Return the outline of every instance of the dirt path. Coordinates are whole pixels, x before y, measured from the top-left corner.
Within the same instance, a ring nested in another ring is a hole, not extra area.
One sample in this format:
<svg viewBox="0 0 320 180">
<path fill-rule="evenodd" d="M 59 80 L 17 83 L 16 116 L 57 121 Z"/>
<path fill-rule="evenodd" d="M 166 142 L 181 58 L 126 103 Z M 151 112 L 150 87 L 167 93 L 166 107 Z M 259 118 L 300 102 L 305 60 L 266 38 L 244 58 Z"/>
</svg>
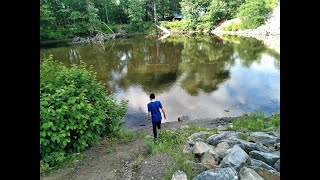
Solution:
<svg viewBox="0 0 320 180">
<path fill-rule="evenodd" d="M 134 162 L 137 157 L 146 153 L 147 148 L 145 142 L 139 139 L 132 142 L 117 145 L 114 151 L 108 154 L 108 147 L 103 145 L 103 141 L 84 152 L 85 157 L 75 169 L 71 168 L 59 170 L 51 174 L 41 178 L 41 179 L 46 180 L 103 180 L 107 180 L 136 179 L 136 173 L 134 169 Z"/>
<path fill-rule="evenodd" d="M 85 157 L 75 168 L 63 168 L 53 172 L 40 178 L 42 180 L 125 180 L 132 179 L 147 180 L 151 179 L 158 180 L 162 180 L 168 165 L 172 162 L 171 158 L 164 154 L 158 154 L 143 160 L 138 169 L 135 165 L 136 161 L 139 155 L 144 156 L 147 152 L 147 145 L 143 138 L 134 141 L 117 145 L 110 151 L 110 147 L 108 147 L 106 141 L 104 140 L 85 151 L 83 153 Z M 220 124 L 225 124 L 234 118 L 219 118 L 217 119 L 201 119 L 194 121 L 175 122 L 165 123 L 162 124 L 162 129 L 178 128 L 184 125 L 195 123 L 206 127 L 213 128 Z M 153 137 L 152 129 L 149 123 L 149 125 L 136 130 L 137 131 L 145 131 L 149 136 Z"/>
</svg>

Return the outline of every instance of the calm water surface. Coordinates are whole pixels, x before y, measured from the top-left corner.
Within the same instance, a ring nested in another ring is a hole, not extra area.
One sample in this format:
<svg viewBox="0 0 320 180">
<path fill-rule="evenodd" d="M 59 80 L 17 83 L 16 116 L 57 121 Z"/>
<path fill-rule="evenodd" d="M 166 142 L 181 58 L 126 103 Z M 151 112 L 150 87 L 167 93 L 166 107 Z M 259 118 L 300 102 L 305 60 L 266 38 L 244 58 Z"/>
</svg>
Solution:
<svg viewBox="0 0 320 180">
<path fill-rule="evenodd" d="M 48 57 L 51 53 L 55 59 L 69 66 L 82 60 L 93 66 L 99 80 L 105 83 L 108 90 L 115 92 L 116 98 L 129 100 L 128 109 L 126 116 L 126 127 L 137 127 L 141 124 L 147 124 L 147 105 L 150 93 L 155 93 L 157 99 L 161 101 L 167 114 L 167 121 L 176 121 L 179 116 L 184 115 L 188 116 L 192 119 L 201 118 L 213 118 L 225 116 L 235 116 L 240 115 L 244 112 L 252 112 L 261 110 L 269 114 L 276 111 L 280 113 L 280 55 L 276 52 L 267 48 L 259 41 L 254 39 L 231 36 L 226 36 L 224 41 L 211 36 L 197 36 L 170 37 L 161 40 L 139 36 L 133 38 L 117 40 L 100 45 L 90 45 L 74 46 L 40 49 L 41 58 Z"/>
</svg>

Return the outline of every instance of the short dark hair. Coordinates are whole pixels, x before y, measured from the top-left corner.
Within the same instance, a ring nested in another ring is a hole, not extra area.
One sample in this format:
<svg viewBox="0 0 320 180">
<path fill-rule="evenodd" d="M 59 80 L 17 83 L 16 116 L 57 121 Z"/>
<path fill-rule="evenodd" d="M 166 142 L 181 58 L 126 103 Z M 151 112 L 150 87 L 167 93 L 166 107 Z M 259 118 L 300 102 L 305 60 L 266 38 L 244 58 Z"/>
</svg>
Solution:
<svg viewBox="0 0 320 180">
<path fill-rule="evenodd" d="M 153 93 L 151 94 L 150 95 L 150 99 L 155 99 L 155 95 Z"/>
</svg>

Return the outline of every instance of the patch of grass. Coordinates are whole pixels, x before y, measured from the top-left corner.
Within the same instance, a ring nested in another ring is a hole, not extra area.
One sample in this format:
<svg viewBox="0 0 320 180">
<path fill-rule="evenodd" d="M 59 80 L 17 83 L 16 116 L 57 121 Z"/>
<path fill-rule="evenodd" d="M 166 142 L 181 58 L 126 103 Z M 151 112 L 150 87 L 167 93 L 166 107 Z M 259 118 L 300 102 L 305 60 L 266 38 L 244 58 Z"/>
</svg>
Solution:
<svg viewBox="0 0 320 180">
<path fill-rule="evenodd" d="M 144 159 L 144 156 L 140 154 L 136 159 L 134 164 L 134 168 L 139 169 L 141 168 L 141 165 Z"/>
<path fill-rule="evenodd" d="M 237 131 L 242 131 L 240 132 L 246 131 L 250 132 L 261 131 L 274 131 L 280 124 L 280 113 L 274 113 L 270 116 L 268 117 L 267 118 L 263 112 L 254 112 L 256 113 L 252 113 L 249 115 L 245 114 L 243 115 L 238 119 L 234 121 L 233 126 L 232 128 L 229 127 L 230 130 Z"/>
<path fill-rule="evenodd" d="M 154 143 L 152 139 L 149 137 L 146 138 L 146 142 L 148 147 L 148 155 L 154 155 L 158 153 L 164 153 L 169 155 L 173 158 L 173 162 L 168 168 L 165 174 L 164 179 L 171 179 L 173 173 L 177 170 L 181 170 L 186 173 L 187 177 L 191 179 L 196 176 L 198 172 L 193 171 L 188 161 L 196 162 L 195 158 L 192 154 L 186 155 L 188 154 L 183 154 L 183 148 L 187 141 L 187 137 L 194 133 L 202 131 L 206 131 L 211 133 L 209 134 L 216 134 L 216 130 L 206 128 L 195 124 L 191 124 L 188 128 L 183 129 L 179 129 L 179 131 L 167 130 L 158 132 L 158 142 Z"/>
</svg>

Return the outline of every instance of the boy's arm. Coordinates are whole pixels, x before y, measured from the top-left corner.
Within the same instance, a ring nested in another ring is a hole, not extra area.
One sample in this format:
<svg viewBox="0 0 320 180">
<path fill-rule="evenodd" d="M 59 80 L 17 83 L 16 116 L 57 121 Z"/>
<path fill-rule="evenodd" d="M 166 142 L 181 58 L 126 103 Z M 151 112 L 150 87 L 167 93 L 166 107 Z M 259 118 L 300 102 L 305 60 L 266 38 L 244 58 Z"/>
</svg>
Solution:
<svg viewBox="0 0 320 180">
<path fill-rule="evenodd" d="M 164 116 L 164 119 L 166 119 L 166 115 L 164 110 L 165 109 L 161 108 L 162 111 Z"/>
<path fill-rule="evenodd" d="M 148 120 L 150 124 L 151 121 L 151 112 L 148 112 Z"/>
</svg>

